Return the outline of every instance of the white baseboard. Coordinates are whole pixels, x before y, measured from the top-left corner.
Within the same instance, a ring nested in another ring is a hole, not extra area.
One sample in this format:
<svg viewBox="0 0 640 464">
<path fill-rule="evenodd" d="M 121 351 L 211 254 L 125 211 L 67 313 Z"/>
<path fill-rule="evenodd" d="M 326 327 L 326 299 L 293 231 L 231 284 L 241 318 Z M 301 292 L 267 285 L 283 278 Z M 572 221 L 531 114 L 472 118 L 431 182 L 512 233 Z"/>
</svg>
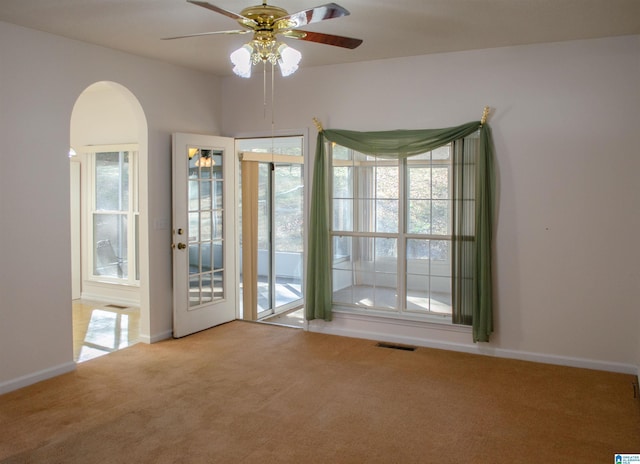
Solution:
<svg viewBox="0 0 640 464">
<path fill-rule="evenodd" d="M 629 374 L 637 374 L 640 379 L 640 371 L 637 366 L 630 364 L 545 354 L 498 348 L 494 348 L 485 344 L 467 344 L 454 341 L 445 341 L 427 337 L 420 337 L 405 335 L 396 331 L 395 333 L 384 332 L 385 326 L 381 324 L 379 330 L 360 330 L 355 328 L 341 327 L 339 325 L 322 321 L 311 321 L 308 326 L 307 331 L 349 337 L 402 344 L 429 348 L 440 349 L 490 356 L 565 366 L 598 370 Z M 340 315 L 334 314 L 334 320 L 340 319 Z M 452 329 L 443 327 L 443 329 L 450 331 Z"/>
<path fill-rule="evenodd" d="M 562 356 L 503 349 L 495 349 L 479 347 L 478 354 L 482 354 L 491 356 L 550 364 L 572 367 L 605 371 L 627 374 L 633 374 L 635 370 L 635 365 L 609 361 L 593 360 L 593 359 Z"/>
<path fill-rule="evenodd" d="M 44 380 L 76 370 L 77 366 L 75 362 L 70 362 L 30 374 L 14 379 L 0 383 L 0 395 L 28 386 Z M 172 329 L 164 332 L 150 336 L 148 335 L 139 335 L 140 342 L 149 344 L 172 338 Z"/>
<path fill-rule="evenodd" d="M 173 334 L 172 330 L 167 330 L 169 331 L 162 332 L 158 334 L 150 335 L 140 334 L 139 339 L 142 343 L 150 344 L 158 342 L 164 340 L 172 338 Z"/>
<path fill-rule="evenodd" d="M 46 369 L 14 379 L 0 383 L 0 394 L 4 394 L 39 382 L 51 378 L 76 370 L 76 362 L 69 362 L 50 368 Z"/>
</svg>

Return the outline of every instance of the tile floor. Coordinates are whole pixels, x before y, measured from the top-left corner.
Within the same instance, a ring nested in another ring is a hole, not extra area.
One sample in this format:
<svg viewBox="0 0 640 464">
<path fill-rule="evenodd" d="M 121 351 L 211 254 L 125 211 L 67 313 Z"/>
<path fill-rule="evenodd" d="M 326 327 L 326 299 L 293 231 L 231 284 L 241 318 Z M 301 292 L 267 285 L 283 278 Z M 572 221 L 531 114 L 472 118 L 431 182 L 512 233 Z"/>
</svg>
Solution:
<svg viewBox="0 0 640 464">
<path fill-rule="evenodd" d="M 140 312 L 138 307 L 123 307 L 107 303 L 84 300 L 73 300 L 72 305 L 74 361 L 79 362 L 86 361 L 130 346 L 138 342 L 139 334 L 139 320 Z"/>
</svg>

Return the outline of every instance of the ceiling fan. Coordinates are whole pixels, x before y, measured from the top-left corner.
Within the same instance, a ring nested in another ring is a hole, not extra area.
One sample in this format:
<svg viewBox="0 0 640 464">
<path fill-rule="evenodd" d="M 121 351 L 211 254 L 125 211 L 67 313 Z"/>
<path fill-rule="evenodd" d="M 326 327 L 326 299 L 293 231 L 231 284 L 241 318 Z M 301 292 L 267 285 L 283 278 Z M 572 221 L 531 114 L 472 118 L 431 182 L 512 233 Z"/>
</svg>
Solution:
<svg viewBox="0 0 640 464">
<path fill-rule="evenodd" d="M 282 8 L 267 4 L 266 0 L 261 5 L 251 6 L 244 9 L 238 14 L 221 8 L 204 1 L 186 0 L 191 3 L 221 14 L 235 20 L 245 29 L 198 33 L 164 38 L 168 40 L 219 34 L 244 34 L 253 32 L 253 40 L 231 54 L 231 59 L 234 65 L 234 72 L 243 77 L 251 77 L 251 66 L 263 62 L 269 62 L 274 65 L 278 64 L 283 76 L 289 75 L 297 70 L 301 55 L 298 51 L 278 41 L 277 36 L 325 44 L 350 49 L 356 49 L 363 41 L 359 39 L 309 31 L 304 31 L 297 28 L 324 20 L 350 15 L 349 11 L 337 4 L 330 3 L 291 14 Z"/>
</svg>

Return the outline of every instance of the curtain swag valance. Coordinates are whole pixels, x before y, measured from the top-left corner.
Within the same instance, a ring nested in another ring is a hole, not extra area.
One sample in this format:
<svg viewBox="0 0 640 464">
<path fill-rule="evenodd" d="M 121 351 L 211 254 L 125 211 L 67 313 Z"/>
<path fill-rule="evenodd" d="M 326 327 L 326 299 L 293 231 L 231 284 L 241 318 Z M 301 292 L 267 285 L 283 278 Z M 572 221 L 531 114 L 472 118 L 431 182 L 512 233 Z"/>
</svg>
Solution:
<svg viewBox="0 0 640 464">
<path fill-rule="evenodd" d="M 494 153 L 490 127 L 485 123 L 483 115 L 483 121 L 470 122 L 459 126 L 441 129 L 380 131 L 376 132 L 360 132 L 345 130 L 324 130 L 317 120 L 318 132 L 311 196 L 306 284 L 306 299 L 305 316 L 307 320 L 320 319 L 330 321 L 332 317 L 331 242 L 329 167 L 326 151 L 326 142 L 332 142 L 370 156 L 398 159 L 425 153 L 454 141 L 453 171 L 454 183 L 459 182 L 456 178 L 456 163 L 465 164 L 465 157 L 473 156 L 475 166 L 475 178 L 468 180 L 475 188 L 472 226 L 475 230 L 469 231 L 469 224 L 456 224 L 457 218 L 469 215 L 455 212 L 456 204 L 470 203 L 454 200 L 452 247 L 452 278 L 453 322 L 457 324 L 472 325 L 473 342 L 488 342 L 493 329 L 492 308 L 492 232 L 495 190 L 493 163 Z M 479 131 L 480 139 L 473 154 L 467 149 L 456 149 L 454 144 Z M 463 192 L 470 189 L 454 185 L 454 191 Z"/>
</svg>

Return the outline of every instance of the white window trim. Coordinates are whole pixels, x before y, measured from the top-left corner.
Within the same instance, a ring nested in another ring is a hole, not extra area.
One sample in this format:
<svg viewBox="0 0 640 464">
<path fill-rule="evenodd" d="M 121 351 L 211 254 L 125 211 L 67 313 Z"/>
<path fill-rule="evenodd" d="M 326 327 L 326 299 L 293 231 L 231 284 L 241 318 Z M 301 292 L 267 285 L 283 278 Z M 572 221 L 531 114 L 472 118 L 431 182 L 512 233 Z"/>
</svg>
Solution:
<svg viewBox="0 0 640 464">
<path fill-rule="evenodd" d="M 136 251 L 135 228 L 135 218 L 140 217 L 139 204 L 139 161 L 138 157 L 139 145 L 134 143 L 120 144 L 86 145 L 80 148 L 85 162 L 84 175 L 86 180 L 84 184 L 86 201 L 83 208 L 86 218 L 84 222 L 82 245 L 82 254 L 84 263 L 83 270 L 83 279 L 90 282 L 131 287 L 140 287 L 140 280 L 136 278 L 136 268 L 140 265 L 136 261 Z M 93 274 L 94 265 L 93 242 L 93 215 L 95 211 L 96 198 L 95 191 L 95 154 L 104 152 L 130 152 L 129 170 L 129 195 L 130 201 L 128 214 L 132 219 L 131 227 L 127 227 L 127 260 L 130 266 L 127 279 L 116 278 Z"/>
</svg>

